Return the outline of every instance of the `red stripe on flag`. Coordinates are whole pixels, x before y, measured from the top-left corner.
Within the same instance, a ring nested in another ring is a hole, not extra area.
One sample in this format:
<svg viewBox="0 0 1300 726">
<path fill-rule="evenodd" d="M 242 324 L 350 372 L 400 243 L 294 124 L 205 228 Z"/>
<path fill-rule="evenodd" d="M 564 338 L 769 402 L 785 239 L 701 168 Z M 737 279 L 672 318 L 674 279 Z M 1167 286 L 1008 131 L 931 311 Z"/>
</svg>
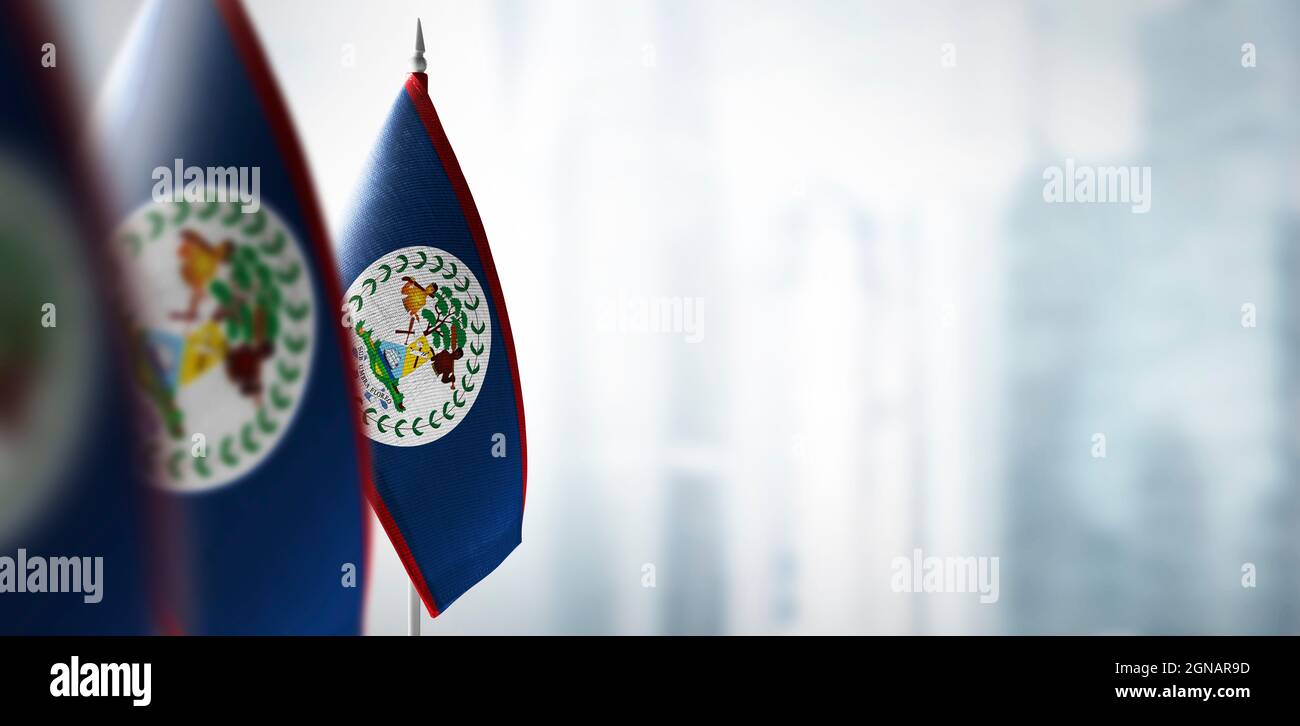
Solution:
<svg viewBox="0 0 1300 726">
<path fill-rule="evenodd" d="M 472 197 L 466 180 L 427 91 L 428 79 L 425 73 L 411 73 L 406 81 L 405 89 L 425 129 L 458 199 L 484 269 L 490 291 L 497 303 L 496 308 L 502 334 L 509 355 L 516 399 L 522 466 L 523 498 L 526 503 L 527 479 L 527 452 L 523 400 L 514 341 L 501 287 L 482 221 Z"/>
<path fill-rule="evenodd" d="M 266 114 L 290 178 L 307 229 L 327 300 L 341 301 L 343 294 L 322 213 L 319 207 L 309 171 L 280 89 L 270 73 L 268 60 L 240 0 L 216 0 L 216 5 L 224 20 Z M 368 441 L 363 434 L 361 412 L 354 407 L 353 425 L 362 489 L 388 530 L 391 519 L 382 506 L 372 480 Z M 360 391 L 354 376 L 346 374 L 353 369 L 347 342 L 336 331 L 337 350 L 342 360 L 350 403 L 360 399 Z M 370 560 L 369 520 L 362 506 L 360 514 L 362 518 L 363 558 L 368 573 Z M 367 575 L 362 597 L 360 630 L 365 620 L 365 602 L 371 580 Z M 417 584 L 423 595 L 427 590 L 421 577 Z M 399 548 L 399 554 L 405 546 L 404 541 Z M 400 534 L 394 541 L 400 543 Z"/>
</svg>

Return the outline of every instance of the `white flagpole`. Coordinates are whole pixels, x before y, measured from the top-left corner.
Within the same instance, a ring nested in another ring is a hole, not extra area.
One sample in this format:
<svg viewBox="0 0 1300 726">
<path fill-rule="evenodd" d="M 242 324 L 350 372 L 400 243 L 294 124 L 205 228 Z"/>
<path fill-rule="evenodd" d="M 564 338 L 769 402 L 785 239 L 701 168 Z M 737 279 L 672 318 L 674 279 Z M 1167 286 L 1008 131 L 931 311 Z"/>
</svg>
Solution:
<svg viewBox="0 0 1300 726">
<path fill-rule="evenodd" d="M 421 598 L 412 580 L 408 585 L 408 636 L 421 636 L 421 611 L 422 607 Z M 427 66 L 424 56 L 425 48 L 421 23 L 417 17 L 417 32 L 415 46 L 415 53 L 412 58 L 412 65 L 414 72 L 424 72 Z"/>
<path fill-rule="evenodd" d="M 417 32 L 415 48 L 415 53 L 412 58 L 413 72 L 421 73 L 426 71 L 427 65 L 424 55 L 425 47 L 420 20 L 417 17 Z"/>
<path fill-rule="evenodd" d="M 408 636 L 420 636 L 421 632 L 421 600 L 418 592 L 413 582 L 407 584 L 409 589 L 408 608 Z"/>
</svg>

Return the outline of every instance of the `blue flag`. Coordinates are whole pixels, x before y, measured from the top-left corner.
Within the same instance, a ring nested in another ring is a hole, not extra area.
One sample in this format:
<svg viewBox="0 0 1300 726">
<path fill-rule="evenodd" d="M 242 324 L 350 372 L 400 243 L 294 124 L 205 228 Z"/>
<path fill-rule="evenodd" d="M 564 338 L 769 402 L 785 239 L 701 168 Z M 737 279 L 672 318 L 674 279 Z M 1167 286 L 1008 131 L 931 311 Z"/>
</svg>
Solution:
<svg viewBox="0 0 1300 726">
<path fill-rule="evenodd" d="M 175 630 L 188 633 L 356 633 L 360 628 L 366 536 L 362 474 L 369 467 L 353 401 L 357 395 L 335 311 L 341 292 L 322 217 L 287 110 L 244 10 L 236 0 L 199 0 L 188 2 L 152 2 L 145 8 L 110 83 L 100 129 L 116 201 L 114 247 L 133 297 L 126 338 L 133 356 L 132 373 L 149 421 L 150 469 L 164 529 L 156 547 L 164 559 L 165 606 Z"/>
<path fill-rule="evenodd" d="M 340 258 L 343 280 L 350 284 L 343 298 L 343 321 L 361 388 L 360 407 L 374 462 L 371 501 L 432 617 L 437 615 L 498 566 L 520 542 L 526 484 L 526 447 L 519 377 L 510 325 L 485 231 L 462 173 L 427 92 L 427 75 L 413 72 L 396 100 L 361 181 L 355 210 L 342 236 Z"/>
<path fill-rule="evenodd" d="M 114 277 L 106 259 L 98 183 L 79 142 L 78 106 L 65 87 L 70 84 L 67 58 L 58 58 L 56 38 L 33 2 L 17 0 L 0 7 L 0 93 L 5 109 L 0 115 L 0 377 L 0 634 L 144 634 L 154 631 L 146 556 L 147 515 L 133 467 L 132 405 L 126 386 L 126 365 L 113 341 Z"/>
</svg>

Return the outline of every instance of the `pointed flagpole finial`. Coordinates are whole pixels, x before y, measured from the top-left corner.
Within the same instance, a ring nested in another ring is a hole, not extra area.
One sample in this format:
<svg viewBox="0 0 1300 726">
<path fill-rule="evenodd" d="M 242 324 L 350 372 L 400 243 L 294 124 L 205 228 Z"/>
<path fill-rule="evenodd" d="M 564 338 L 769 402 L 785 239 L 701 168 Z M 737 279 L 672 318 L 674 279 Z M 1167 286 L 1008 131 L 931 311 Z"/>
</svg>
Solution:
<svg viewBox="0 0 1300 726">
<path fill-rule="evenodd" d="M 421 21 L 417 18 L 417 30 L 415 48 L 415 53 L 412 59 L 413 71 L 417 73 L 422 73 L 427 69 L 427 64 L 424 56 L 425 46 L 422 31 Z"/>
</svg>

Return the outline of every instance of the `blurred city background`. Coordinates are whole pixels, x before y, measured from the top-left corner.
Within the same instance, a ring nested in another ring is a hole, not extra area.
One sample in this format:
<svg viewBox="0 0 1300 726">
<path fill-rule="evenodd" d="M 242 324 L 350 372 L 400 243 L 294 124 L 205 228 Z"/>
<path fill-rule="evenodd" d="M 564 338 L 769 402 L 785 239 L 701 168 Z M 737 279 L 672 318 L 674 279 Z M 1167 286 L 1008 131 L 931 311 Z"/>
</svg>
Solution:
<svg viewBox="0 0 1300 726">
<path fill-rule="evenodd" d="M 523 546 L 424 633 L 1293 633 L 1300 629 L 1300 427 L 1300 220 L 1296 205 L 1300 7 L 1288 2 L 887 2 L 503 0 L 472 2 L 247 1 L 292 111 L 332 225 L 346 214 L 358 172 L 407 70 L 416 16 L 424 20 L 431 91 L 487 226 L 514 325 L 528 420 L 530 480 Z M 58 58 L 78 71 L 81 98 L 95 100 L 139 1 L 50 0 L 68 38 Z M 1066 162 L 1152 168 L 1151 211 L 1134 215 L 1127 204 L 1045 204 L 1043 171 Z M 975 594 L 895 592 L 892 562 L 919 549 L 927 556 L 1000 558 L 999 599 L 983 605 Z M 366 632 L 405 632 L 406 580 L 395 553 L 375 526 Z"/>
</svg>

